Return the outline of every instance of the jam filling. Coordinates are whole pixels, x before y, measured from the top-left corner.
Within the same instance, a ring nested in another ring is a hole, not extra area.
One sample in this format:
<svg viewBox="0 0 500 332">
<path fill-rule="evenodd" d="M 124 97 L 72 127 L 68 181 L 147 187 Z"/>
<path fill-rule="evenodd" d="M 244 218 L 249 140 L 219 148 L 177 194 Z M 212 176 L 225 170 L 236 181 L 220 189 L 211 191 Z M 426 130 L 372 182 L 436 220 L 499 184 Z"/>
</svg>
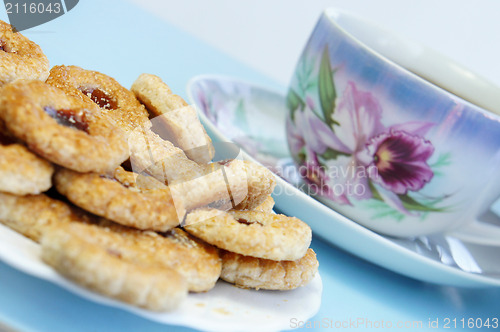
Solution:
<svg viewBox="0 0 500 332">
<path fill-rule="evenodd" d="M 58 124 L 68 127 L 83 131 L 88 133 L 89 125 L 84 112 L 80 110 L 81 111 L 76 111 L 69 109 L 56 109 L 50 106 L 45 106 L 44 110 L 49 116 L 56 120 Z"/>
<path fill-rule="evenodd" d="M 8 52 L 8 50 L 6 48 L 6 43 L 2 40 L 0 38 L 0 51 Z"/>
<path fill-rule="evenodd" d="M 16 143 L 15 139 L 12 137 L 8 136 L 1 132 L 0 133 L 0 145 L 4 145 L 5 146 L 10 145 Z"/>
<path fill-rule="evenodd" d="M 97 88 L 90 88 L 80 87 L 79 90 L 90 98 L 93 102 L 97 104 L 100 108 L 108 110 L 113 110 L 118 108 L 117 102 L 112 98 L 105 92 Z"/>
<path fill-rule="evenodd" d="M 232 159 L 228 159 L 226 160 L 218 161 L 217 163 L 222 166 L 229 166 L 233 160 Z"/>
<path fill-rule="evenodd" d="M 237 220 L 236 218 L 236 221 L 242 224 L 250 225 L 256 223 L 262 226 L 263 226 L 260 222 L 254 221 L 249 221 L 246 219 L 242 218 L 238 218 Z"/>
</svg>

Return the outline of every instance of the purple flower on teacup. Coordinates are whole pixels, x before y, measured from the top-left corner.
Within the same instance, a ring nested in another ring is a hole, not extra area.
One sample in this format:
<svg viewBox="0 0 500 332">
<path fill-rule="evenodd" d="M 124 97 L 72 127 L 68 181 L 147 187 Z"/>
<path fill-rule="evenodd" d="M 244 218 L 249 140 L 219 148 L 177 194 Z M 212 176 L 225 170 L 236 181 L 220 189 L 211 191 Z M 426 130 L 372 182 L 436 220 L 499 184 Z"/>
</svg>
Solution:
<svg viewBox="0 0 500 332">
<path fill-rule="evenodd" d="M 371 93 L 367 92 L 359 91 L 353 82 L 349 82 L 332 116 L 332 119 L 334 124 L 332 133 L 337 139 L 331 141 L 338 142 L 338 146 L 331 146 L 332 149 L 343 153 L 336 158 L 326 161 L 326 165 L 335 176 L 330 176 L 329 186 L 337 188 L 341 188 L 352 197 L 358 199 L 366 199 L 372 197 L 367 178 L 366 168 L 371 162 L 366 152 L 366 142 L 372 137 L 382 132 L 385 128 L 381 122 L 382 112 L 381 106 Z"/>
<path fill-rule="evenodd" d="M 382 114 L 382 108 L 374 96 L 370 92 L 359 91 L 353 82 L 349 82 L 346 87 L 340 100 L 332 116 L 334 123 L 333 129 L 340 142 L 347 147 L 349 153 L 355 155 L 364 150 L 367 140 L 383 132 L 385 128 L 381 122 Z"/>
<path fill-rule="evenodd" d="M 402 131 L 397 131 L 391 130 L 375 137 L 370 140 L 367 145 L 368 153 L 372 157 L 372 161 L 367 169 L 370 180 L 397 194 L 407 194 L 408 191 L 418 191 L 433 178 L 433 173 L 427 162 L 434 152 L 434 148 L 430 142 L 419 136 L 412 135 Z"/>
<path fill-rule="evenodd" d="M 327 186 L 339 195 L 345 196 L 347 203 L 351 204 L 347 198 L 353 198 L 358 200 L 371 198 L 372 196 L 368 181 L 368 175 L 365 163 L 352 155 L 340 155 L 336 158 L 329 159 L 324 162 L 328 171 Z"/>
<path fill-rule="evenodd" d="M 309 185 L 310 194 L 326 197 L 340 204 L 350 204 L 345 191 L 343 190 L 334 190 L 334 187 L 329 186 L 330 178 L 327 173 L 327 169 L 319 163 L 317 156 L 315 153 L 309 150 L 308 159 L 299 169 L 300 174 L 306 181 Z"/>
<path fill-rule="evenodd" d="M 287 124 L 290 133 L 289 138 L 289 145 L 293 154 L 298 153 L 305 145 L 313 152 L 317 154 L 322 154 L 329 148 L 339 151 L 348 152 L 349 150 L 335 135 L 330 127 L 318 117 L 314 111 L 315 107 L 314 103 L 311 98 L 307 98 L 304 109 L 295 111 L 295 114 L 293 124 L 288 119 Z"/>
<path fill-rule="evenodd" d="M 447 196 L 439 197 L 412 194 L 423 189 L 434 177 L 434 173 L 428 161 L 434 153 L 434 146 L 425 137 L 434 124 L 429 122 L 413 121 L 385 126 L 382 121 L 384 113 L 379 100 L 369 91 L 361 91 L 353 81 L 348 81 L 341 96 L 337 96 L 337 90 L 333 77 L 336 70 L 332 69 L 327 47 L 325 47 L 320 61 L 317 90 L 320 104 L 318 109 L 311 96 L 305 90 L 298 94 L 291 88 L 287 97 L 287 104 L 291 112 L 287 122 L 288 141 L 293 156 L 299 163 L 300 173 L 307 182 L 314 187 L 313 193 L 326 197 L 337 203 L 353 205 L 355 201 L 368 200 L 390 208 L 401 216 L 419 214 L 431 211 L 443 211 L 443 209 L 435 206 Z M 433 167 L 446 165 L 448 153 L 438 158 Z"/>
<path fill-rule="evenodd" d="M 350 149 L 343 144 L 334 133 L 330 127 L 314 112 L 315 105 L 312 99 L 307 98 L 303 108 L 295 112 L 293 122 L 289 117 L 287 120 L 288 142 L 292 155 L 296 156 L 300 153 L 304 153 L 304 159 L 299 170 L 301 174 L 311 186 L 313 192 L 311 193 L 327 197 L 341 204 L 349 204 L 345 190 L 339 190 L 335 191 L 327 184 L 331 182 L 331 177 L 326 174 L 325 167 L 318 161 L 318 156 L 330 149 L 346 154 L 350 153 Z"/>
</svg>

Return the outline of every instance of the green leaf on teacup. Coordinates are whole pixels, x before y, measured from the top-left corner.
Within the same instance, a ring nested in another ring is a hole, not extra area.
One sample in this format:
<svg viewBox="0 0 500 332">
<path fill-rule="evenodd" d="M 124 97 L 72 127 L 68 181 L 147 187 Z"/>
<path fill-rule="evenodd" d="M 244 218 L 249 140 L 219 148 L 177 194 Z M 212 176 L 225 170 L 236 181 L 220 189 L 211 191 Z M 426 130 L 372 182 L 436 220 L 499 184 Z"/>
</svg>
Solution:
<svg viewBox="0 0 500 332">
<path fill-rule="evenodd" d="M 319 95 L 321 106 L 325 121 L 330 127 L 335 123 L 331 116 L 335 110 L 335 102 L 337 96 L 335 86 L 333 79 L 333 73 L 332 68 L 330 62 L 329 52 L 327 46 L 325 46 L 322 56 L 320 64 L 318 81 Z"/>
<path fill-rule="evenodd" d="M 452 164 L 451 155 L 451 153 L 444 153 L 439 155 L 438 159 L 433 163 L 429 165 L 433 172 L 435 177 L 437 176 L 441 176 L 445 173 L 439 169 L 443 168 L 444 166 L 448 166 Z"/>
<path fill-rule="evenodd" d="M 292 89 L 290 89 L 287 95 L 286 100 L 286 105 L 289 111 L 290 111 L 290 115 L 293 122 L 294 120 L 295 112 L 298 108 L 303 109 L 305 105 L 304 101 L 303 101 L 297 93 Z"/>
<path fill-rule="evenodd" d="M 403 221 L 406 217 L 407 216 L 402 213 L 389 207 L 389 208 L 384 211 L 378 213 L 372 216 L 373 219 L 380 219 L 391 218 L 399 222 Z"/>
<path fill-rule="evenodd" d="M 438 160 L 433 163 L 429 165 L 432 168 L 436 168 L 445 166 L 449 166 L 451 163 L 451 154 L 449 151 L 448 153 L 444 153 L 439 155 Z"/>
<path fill-rule="evenodd" d="M 383 201 L 383 199 L 382 197 L 376 188 L 370 180 L 368 180 L 368 182 L 369 188 L 372 194 L 372 198 L 379 201 Z"/>
<path fill-rule="evenodd" d="M 388 205 L 382 200 L 369 200 L 361 202 L 363 208 L 375 211 L 375 212 L 371 217 L 373 220 L 378 219 L 385 219 L 389 218 L 397 221 L 401 221 L 405 219 L 406 215 Z"/>
<path fill-rule="evenodd" d="M 292 157 L 297 164 L 303 164 L 307 158 L 307 156 L 304 146 L 297 154 L 296 156 L 292 155 Z"/>
<path fill-rule="evenodd" d="M 304 55 L 300 60 L 296 70 L 297 86 L 295 91 L 302 100 L 305 100 L 306 96 L 311 93 L 316 93 L 317 85 L 317 78 L 314 73 L 315 71 L 315 57 L 311 55 L 304 54 Z"/>
<path fill-rule="evenodd" d="M 327 148 L 325 152 L 322 154 L 321 155 L 321 159 L 325 160 L 325 161 L 329 160 L 336 159 L 340 156 L 349 156 L 350 154 L 335 150 L 331 149 L 332 148 Z"/>
<path fill-rule="evenodd" d="M 427 204 L 423 204 L 417 201 L 411 197 L 407 194 L 405 195 L 398 195 L 404 207 L 408 210 L 418 211 L 435 212 L 441 212 L 445 211 L 445 208 L 438 208 L 431 206 L 434 204 L 438 202 L 435 202 Z"/>
</svg>

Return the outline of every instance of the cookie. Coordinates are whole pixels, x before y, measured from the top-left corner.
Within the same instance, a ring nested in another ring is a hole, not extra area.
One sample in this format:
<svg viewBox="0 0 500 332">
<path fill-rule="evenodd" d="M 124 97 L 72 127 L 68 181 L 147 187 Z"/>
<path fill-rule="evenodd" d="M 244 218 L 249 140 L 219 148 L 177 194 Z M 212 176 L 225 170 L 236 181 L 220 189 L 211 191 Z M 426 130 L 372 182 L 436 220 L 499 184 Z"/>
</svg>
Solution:
<svg viewBox="0 0 500 332">
<path fill-rule="evenodd" d="M 166 183 L 174 182 L 179 180 L 192 179 L 200 176 L 204 174 L 202 167 L 195 162 L 189 159 L 182 150 L 174 146 L 171 142 L 164 140 L 158 135 L 150 130 L 146 127 L 137 127 L 129 133 L 128 141 L 131 156 L 130 160 L 133 170 L 138 173 L 149 173 L 160 181 Z"/>
<path fill-rule="evenodd" d="M 14 32 L 10 24 L 0 20 L 0 86 L 16 79 L 31 79 L 44 81 L 48 77 L 49 71 L 49 61 L 39 46 L 18 32 Z"/>
<path fill-rule="evenodd" d="M 16 143 L 13 139 L 0 133 L 0 191 L 17 195 L 37 194 L 47 191 L 52 185 L 52 176 L 54 169 L 51 163 L 45 160 L 40 158 L 27 149 L 24 145 Z"/>
<path fill-rule="evenodd" d="M 172 310 L 179 306 L 187 295 L 187 284 L 181 275 L 174 270 L 164 266 L 151 264 L 138 258 L 133 261 L 123 255 L 121 251 L 127 251 L 127 247 L 121 245 L 122 241 L 120 236 L 96 225 L 69 223 L 53 229 L 45 233 L 41 240 L 41 259 L 66 277 L 79 284 L 106 296 L 154 311 L 165 311 Z"/>
<path fill-rule="evenodd" d="M 297 218 L 257 211 L 240 211 L 234 210 L 226 212 L 213 209 L 201 208 L 188 213 L 185 220 L 184 229 L 193 235 L 219 248 L 243 255 L 274 260 L 297 260 L 304 256 L 311 242 L 312 234 L 309 226 Z"/>
<path fill-rule="evenodd" d="M 19 196 L 2 193 L 0 193 L 0 222 L 11 228 L 21 234 L 39 243 L 41 237 L 50 227 L 72 222 L 89 222 L 90 218 L 81 211 L 77 210 L 58 200 L 49 197 L 43 194 L 39 195 L 35 195 Z"/>
<path fill-rule="evenodd" d="M 228 210 L 232 208 L 237 204 L 245 199 L 248 193 L 247 179 L 245 169 L 241 160 L 228 160 L 230 161 L 217 162 L 206 165 L 202 169 L 202 175 L 188 180 L 177 181 L 169 185 L 172 189 L 179 193 L 179 196 L 183 196 L 190 200 L 188 204 L 189 210 L 214 203 L 218 204 L 220 209 Z M 193 201 L 189 198 L 195 198 Z"/>
<path fill-rule="evenodd" d="M 124 258 L 134 261 L 138 260 L 143 262 L 147 261 L 149 265 L 156 266 L 164 266 L 172 268 L 182 275 L 187 284 L 189 291 L 196 292 L 204 292 L 213 288 L 220 275 L 222 265 L 216 248 L 192 236 L 177 227 L 165 233 L 159 233 L 148 231 L 146 232 L 127 227 L 121 226 L 106 220 L 102 220 L 99 225 L 120 236 L 123 240 L 121 254 Z"/>
<path fill-rule="evenodd" d="M 214 150 L 211 139 L 207 134 L 197 115 L 196 111 L 193 107 L 188 105 L 180 96 L 173 94 L 170 88 L 157 76 L 149 74 L 141 74 L 132 85 L 131 90 L 136 96 L 139 101 L 145 105 L 150 114 L 156 132 L 166 139 L 170 141 L 185 152 L 188 158 L 202 164 L 210 162 L 214 155 Z"/>
<path fill-rule="evenodd" d="M 150 74 L 141 74 L 132 85 L 131 90 L 143 104 L 145 104 L 148 110 L 154 118 L 155 117 L 184 107 L 188 105 L 180 96 L 173 94 L 169 86 L 162 81 L 160 77 Z"/>
<path fill-rule="evenodd" d="M 249 288 L 273 290 L 291 290 L 306 285 L 313 279 L 317 272 L 319 264 L 313 251 L 310 247 L 303 257 L 294 261 L 277 261 L 241 255 L 226 251 L 221 251 L 221 256 L 223 264 L 221 275 L 221 279 L 243 288 Z"/>
<path fill-rule="evenodd" d="M 263 202 L 254 208 L 255 211 L 258 211 L 270 213 L 274 211 L 273 210 L 275 203 L 274 198 L 273 200 L 272 196 L 268 196 Z"/>
<path fill-rule="evenodd" d="M 259 204 L 267 195 L 274 179 L 270 180 L 270 172 L 257 166 L 234 163 L 229 167 L 223 167 L 227 172 L 223 174 L 211 174 L 219 172 L 220 164 L 210 165 L 199 165 L 187 157 L 184 151 L 169 141 L 164 140 L 157 134 L 151 131 L 151 124 L 147 118 L 147 113 L 144 108 L 135 98 L 133 93 L 124 88 L 111 78 L 101 73 L 90 71 L 74 66 L 58 66 L 53 68 L 47 82 L 63 89 L 70 95 L 78 97 L 87 103 L 96 103 L 119 124 L 121 128 L 127 132 L 130 152 L 130 159 L 133 170 L 137 173 L 147 173 L 168 184 L 179 199 L 189 197 L 184 203 L 188 209 L 205 205 L 222 200 L 232 195 L 235 205 L 244 200 L 238 208 L 243 209 L 250 209 Z M 230 176 L 235 172 L 240 174 L 244 171 L 253 178 L 250 182 L 246 184 L 246 176 Z M 89 90 L 96 92 L 101 91 L 95 96 L 84 92 Z M 173 108 L 177 102 L 172 102 L 169 107 Z M 239 197 L 250 193 L 246 199 Z M 164 84 L 157 81 L 154 86 Z M 181 103 L 176 97 L 171 97 Z M 236 170 L 237 166 L 243 169 Z M 226 183 L 220 180 L 224 178 Z"/>
<path fill-rule="evenodd" d="M 268 169 L 255 163 L 248 161 L 243 161 L 242 166 L 246 172 L 247 190 L 247 194 L 245 198 L 235 206 L 235 209 L 242 210 L 251 210 L 255 208 L 266 200 L 268 196 L 272 193 L 276 185 L 275 175 Z"/>
<path fill-rule="evenodd" d="M 80 173 L 65 169 L 58 170 L 54 178 L 55 186 L 58 191 L 76 205 L 92 213 L 109 219 L 123 225 L 141 229 L 146 229 L 160 231 L 166 231 L 180 224 L 184 217 L 185 209 L 181 202 L 174 202 L 169 188 L 153 178 L 126 171 L 119 166 L 112 177 L 105 176 L 94 173 Z"/>
<path fill-rule="evenodd" d="M 29 149 L 46 159 L 54 163 L 77 171 L 107 173 L 112 171 L 119 165 L 128 158 L 128 149 L 125 137 L 119 129 L 102 116 L 98 107 L 86 105 L 77 99 L 66 95 L 63 91 L 39 81 L 18 80 L 3 86 L 0 96 L 0 117 L 9 131 L 16 137 L 25 142 Z"/>
<path fill-rule="evenodd" d="M 150 174 L 161 182 L 167 183 L 170 189 L 175 202 L 179 201 L 189 210 L 220 201 L 229 202 L 234 201 L 239 203 L 246 197 L 248 190 L 246 175 L 246 169 L 242 161 L 237 160 L 201 165 L 187 158 L 183 151 L 167 141 L 163 140 L 156 134 L 145 129 L 137 128 L 129 136 L 129 144 L 131 148 L 131 165 L 134 172 Z M 231 203 L 228 208 L 232 208 Z"/>
<path fill-rule="evenodd" d="M 85 104 L 97 106 L 108 116 L 114 120 L 122 130 L 126 132 L 132 167 L 137 174 L 146 171 L 163 182 L 164 170 L 170 171 L 167 175 L 171 179 L 185 177 L 183 171 L 190 172 L 195 171 L 197 164 L 187 158 L 182 150 L 175 147 L 172 143 L 165 141 L 159 136 L 151 131 L 152 124 L 149 120 L 148 113 L 144 106 L 136 99 L 134 94 L 122 86 L 113 78 L 99 72 L 88 70 L 75 66 L 56 66 L 51 69 L 47 83 L 61 89 L 69 95 L 79 99 Z M 165 167 L 163 160 L 171 160 L 176 166 L 169 165 Z"/>
<path fill-rule="evenodd" d="M 160 180 L 165 169 L 162 161 L 172 155 L 175 156 L 176 167 L 169 167 L 170 172 L 169 177 L 183 177 L 183 170 L 191 170 L 197 164 L 186 157 L 181 149 L 175 148 L 173 144 L 162 139 L 156 134 L 152 132 L 147 110 L 135 97 L 133 93 L 122 86 L 113 78 L 99 72 L 88 70 L 75 66 L 56 66 L 51 69 L 47 83 L 61 89 L 67 94 L 78 99 L 86 105 L 99 107 L 103 113 L 114 121 L 126 134 L 132 168 L 137 173 L 143 173 L 148 167 L 148 172 Z"/>
<path fill-rule="evenodd" d="M 63 90 L 69 95 L 79 99 L 87 105 L 98 105 L 106 115 L 111 117 L 127 135 L 132 169 L 137 173 L 148 173 L 164 183 L 177 182 L 184 182 L 198 178 L 204 174 L 204 170 L 195 162 L 189 159 L 181 149 L 174 146 L 171 142 L 164 140 L 158 135 L 151 131 L 151 123 L 148 118 L 148 114 L 143 105 L 139 103 L 132 92 L 126 89 L 112 78 L 101 73 L 80 68 L 76 66 L 55 66 L 51 71 L 47 83 Z M 196 202 L 198 198 L 194 197 L 189 201 Z M 196 206 L 205 203 L 200 201 Z"/>
<path fill-rule="evenodd" d="M 51 85 L 59 88 L 69 95 L 79 99 L 86 104 L 92 104 L 96 105 L 107 115 L 114 120 L 115 124 L 127 133 L 137 127 L 142 126 L 150 127 L 147 110 L 144 107 L 135 97 L 133 93 L 119 84 L 116 80 L 109 76 L 96 71 L 87 70 L 76 66 L 55 66 L 50 70 L 50 74 L 46 82 Z"/>
</svg>

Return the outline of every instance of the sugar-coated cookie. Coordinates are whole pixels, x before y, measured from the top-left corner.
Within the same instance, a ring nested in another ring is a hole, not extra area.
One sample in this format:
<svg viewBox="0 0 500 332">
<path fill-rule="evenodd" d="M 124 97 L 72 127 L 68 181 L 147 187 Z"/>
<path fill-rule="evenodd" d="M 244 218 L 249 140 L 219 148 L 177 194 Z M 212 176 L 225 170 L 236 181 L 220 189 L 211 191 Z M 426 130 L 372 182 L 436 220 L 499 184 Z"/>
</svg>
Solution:
<svg viewBox="0 0 500 332">
<path fill-rule="evenodd" d="M 50 74 L 46 82 L 51 85 L 59 88 L 69 95 L 78 99 L 87 104 L 92 104 L 97 106 L 115 122 L 120 128 L 126 132 L 140 126 L 150 127 L 147 110 L 138 101 L 132 92 L 121 85 L 113 78 L 97 71 L 87 70 L 77 66 L 55 66 L 50 70 Z"/>
<path fill-rule="evenodd" d="M 111 172 L 129 157 L 126 138 L 121 130 L 101 115 L 100 109 L 93 105 L 86 105 L 79 100 L 67 95 L 61 90 L 39 81 L 17 80 L 3 86 L 0 92 L 0 117 L 11 134 L 25 142 L 30 150 L 56 164 L 81 172 L 88 172 L 93 171 L 103 173 Z"/>
<path fill-rule="evenodd" d="M 271 171 L 264 167 L 250 161 L 243 161 L 242 166 L 246 174 L 245 176 L 248 190 L 245 198 L 235 206 L 235 209 L 242 210 L 252 210 L 264 202 L 273 191 L 276 185 L 275 175 Z"/>
<path fill-rule="evenodd" d="M 40 238 L 50 227 L 72 222 L 88 222 L 92 219 L 82 211 L 71 207 L 67 204 L 58 200 L 51 198 L 44 194 L 38 195 L 17 196 L 15 195 L 0 193 L 0 222 L 11 228 L 21 234 L 39 243 Z"/>
<path fill-rule="evenodd" d="M 118 167 L 113 176 L 105 176 L 94 173 L 80 173 L 61 168 L 54 177 L 55 185 L 58 191 L 76 205 L 88 211 L 126 226 L 159 231 L 166 231 L 180 224 L 185 214 L 185 209 L 181 202 L 174 202 L 169 188 L 154 178 L 125 171 L 122 167 Z"/>
<path fill-rule="evenodd" d="M 22 144 L 14 143 L 7 139 L 3 139 L 2 133 L 0 133 L 0 192 L 5 192 L 17 195 L 37 194 L 47 191 L 52 185 L 52 177 L 54 169 L 51 163 L 39 157 L 30 151 Z"/>
<path fill-rule="evenodd" d="M 160 77 L 150 74 L 141 74 L 132 85 L 131 89 L 139 100 L 145 105 L 151 116 L 156 130 L 164 137 L 183 150 L 189 158 L 199 163 L 207 163 L 214 157 L 214 150 L 211 139 L 207 134 L 196 113 L 194 107 L 188 105 L 180 96 L 173 94 L 169 86 L 162 81 Z"/>
<path fill-rule="evenodd" d="M 187 295 L 187 284 L 181 275 L 174 270 L 165 266 L 150 264 L 147 260 L 143 260 L 139 257 L 133 260 L 129 259 L 122 251 L 127 251 L 126 246 L 122 246 L 120 236 L 101 227 L 89 224 L 69 223 L 45 232 L 41 239 L 41 258 L 61 274 L 79 284 L 102 294 L 137 306 L 156 311 L 167 311 L 177 308 Z"/>
<path fill-rule="evenodd" d="M 213 288 L 220 275 L 222 265 L 216 248 L 190 235 L 178 228 L 162 233 L 158 233 L 150 231 L 143 231 L 119 225 L 106 220 L 101 220 L 99 225 L 120 236 L 123 257 L 132 261 L 139 260 L 143 262 L 147 261 L 149 265 L 164 266 L 172 268 L 181 274 L 186 281 L 189 291 L 198 292 L 204 292 Z"/>
<path fill-rule="evenodd" d="M 200 208 L 187 214 L 185 222 L 184 229 L 195 236 L 222 249 L 243 255 L 274 260 L 297 260 L 304 256 L 310 244 L 312 237 L 312 233 L 309 226 L 297 218 L 257 211 L 241 211 L 233 210 L 226 212 L 214 209 Z"/>
<path fill-rule="evenodd" d="M 258 211 L 271 213 L 273 210 L 275 203 L 274 198 L 273 200 L 272 196 L 268 196 L 263 202 L 254 208 L 254 210 Z"/>
<path fill-rule="evenodd" d="M 226 251 L 221 251 L 221 256 L 223 264 L 221 279 L 234 284 L 238 287 L 273 290 L 291 290 L 307 284 L 313 279 L 317 272 L 319 264 L 313 250 L 309 248 L 303 257 L 294 261 L 277 261 L 241 255 Z"/>
<path fill-rule="evenodd" d="M 0 86 L 16 79 L 32 79 L 44 81 L 47 77 L 49 73 L 49 61 L 39 46 L 18 32 L 14 32 L 10 24 L 0 20 Z"/>
</svg>

